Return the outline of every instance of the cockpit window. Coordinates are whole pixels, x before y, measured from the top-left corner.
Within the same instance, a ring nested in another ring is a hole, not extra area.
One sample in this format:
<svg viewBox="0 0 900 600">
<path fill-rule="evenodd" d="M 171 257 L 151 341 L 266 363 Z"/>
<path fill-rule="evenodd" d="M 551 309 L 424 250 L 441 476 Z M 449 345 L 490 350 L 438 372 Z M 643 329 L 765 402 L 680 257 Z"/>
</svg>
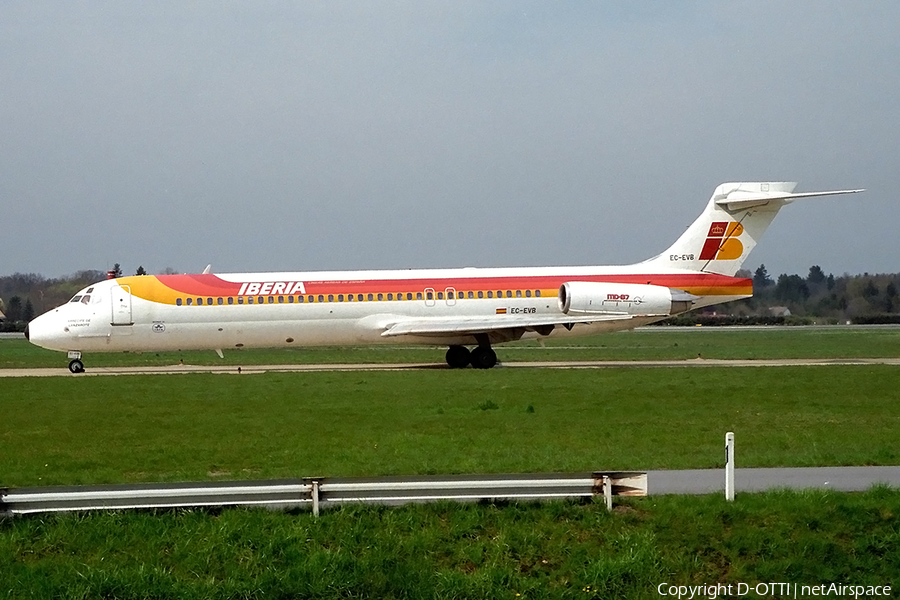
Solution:
<svg viewBox="0 0 900 600">
<path fill-rule="evenodd" d="M 86 292 L 88 294 L 92 293 L 94 289 L 94 287 L 91 287 L 87 289 Z"/>
<path fill-rule="evenodd" d="M 90 302 L 91 296 L 88 294 L 87 294 L 82 297 L 81 301 L 83 304 L 87 304 Z"/>
<path fill-rule="evenodd" d="M 81 295 L 76 295 L 69 301 L 72 303 L 76 303 L 80 301 L 82 297 Z"/>
</svg>

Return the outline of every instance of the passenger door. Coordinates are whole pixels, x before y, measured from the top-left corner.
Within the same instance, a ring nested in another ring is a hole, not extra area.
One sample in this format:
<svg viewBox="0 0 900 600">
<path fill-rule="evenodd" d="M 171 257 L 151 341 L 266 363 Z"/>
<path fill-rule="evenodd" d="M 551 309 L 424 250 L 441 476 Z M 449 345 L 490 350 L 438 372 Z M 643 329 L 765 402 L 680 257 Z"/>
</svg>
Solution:
<svg viewBox="0 0 900 600">
<path fill-rule="evenodd" d="M 132 308 L 132 300 L 129 286 L 114 285 L 111 289 L 111 308 L 112 312 L 111 319 L 112 326 L 128 326 L 133 325 Z"/>
</svg>

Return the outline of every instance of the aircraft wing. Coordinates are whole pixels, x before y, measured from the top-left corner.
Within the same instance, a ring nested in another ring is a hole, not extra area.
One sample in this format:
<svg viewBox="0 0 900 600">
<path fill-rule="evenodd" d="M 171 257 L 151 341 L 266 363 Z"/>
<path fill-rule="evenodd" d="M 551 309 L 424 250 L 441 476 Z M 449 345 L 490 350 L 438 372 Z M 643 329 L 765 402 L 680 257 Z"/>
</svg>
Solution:
<svg viewBox="0 0 900 600">
<path fill-rule="evenodd" d="M 479 317 L 459 317 L 445 318 L 441 317 L 404 319 L 388 325 L 385 331 L 381 333 L 381 337 L 394 337 L 404 335 L 436 336 L 479 334 L 508 330 L 521 329 L 538 331 L 543 328 L 558 325 L 570 327 L 574 324 L 631 320 L 633 316 L 624 314 L 577 316 L 568 315 L 548 316 L 543 317 L 534 315 L 502 315 Z"/>
</svg>

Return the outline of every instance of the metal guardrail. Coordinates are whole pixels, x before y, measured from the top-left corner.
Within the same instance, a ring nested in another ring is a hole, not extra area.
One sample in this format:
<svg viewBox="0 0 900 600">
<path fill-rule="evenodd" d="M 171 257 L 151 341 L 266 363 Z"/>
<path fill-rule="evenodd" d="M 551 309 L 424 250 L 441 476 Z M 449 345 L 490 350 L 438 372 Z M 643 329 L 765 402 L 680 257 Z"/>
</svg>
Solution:
<svg viewBox="0 0 900 600">
<path fill-rule="evenodd" d="M 311 508 L 317 515 L 320 508 L 351 503 L 373 503 L 393 505 L 439 501 L 527 501 L 604 496 L 608 507 L 612 508 L 612 496 L 643 496 L 647 494 L 647 473 L 626 471 L 570 474 L 471 475 L 369 478 L 310 478 L 261 481 L 49 487 L 41 488 L 0 489 L 0 515 L 21 515 L 37 513 L 76 511 L 239 506 L 261 506 L 274 509 Z"/>
</svg>

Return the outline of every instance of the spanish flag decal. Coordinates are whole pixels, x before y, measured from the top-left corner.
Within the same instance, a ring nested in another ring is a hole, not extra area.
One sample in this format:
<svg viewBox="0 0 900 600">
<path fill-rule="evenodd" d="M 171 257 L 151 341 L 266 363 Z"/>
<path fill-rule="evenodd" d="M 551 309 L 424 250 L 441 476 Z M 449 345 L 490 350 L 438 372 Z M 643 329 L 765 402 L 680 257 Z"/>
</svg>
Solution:
<svg viewBox="0 0 900 600">
<path fill-rule="evenodd" d="M 507 308 L 497 308 L 496 310 L 496 314 L 507 314 Z"/>
</svg>

